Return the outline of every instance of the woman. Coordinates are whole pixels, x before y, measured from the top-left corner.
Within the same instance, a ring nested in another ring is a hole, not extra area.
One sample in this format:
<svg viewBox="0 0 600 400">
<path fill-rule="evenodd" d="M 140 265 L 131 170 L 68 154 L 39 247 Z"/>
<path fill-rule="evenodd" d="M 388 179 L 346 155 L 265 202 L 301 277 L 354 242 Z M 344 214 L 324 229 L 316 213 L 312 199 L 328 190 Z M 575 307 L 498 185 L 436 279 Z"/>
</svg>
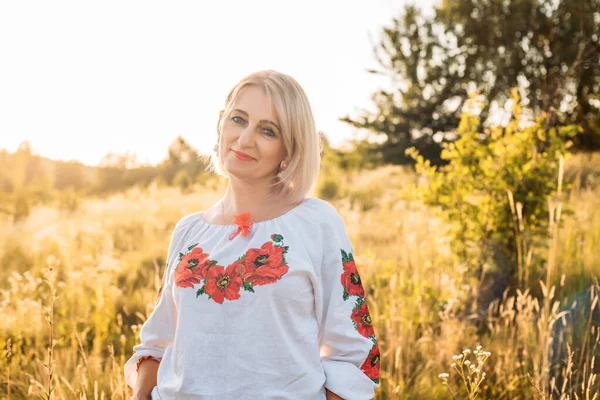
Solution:
<svg viewBox="0 0 600 400">
<path fill-rule="evenodd" d="M 126 382 L 134 389 L 134 399 L 372 399 L 379 380 L 379 352 L 361 281 L 353 259 L 353 250 L 341 216 L 325 201 L 307 196 L 313 189 L 320 168 L 320 142 L 308 100 L 302 88 L 290 76 L 267 69 L 246 76 L 230 91 L 217 125 L 218 141 L 211 159 L 214 170 L 228 178 L 228 186 L 224 197 L 208 210 L 184 216 L 174 228 L 167 256 L 167 265 L 155 308 L 140 332 L 141 343 L 133 347 L 134 353 L 124 366 Z"/>
</svg>

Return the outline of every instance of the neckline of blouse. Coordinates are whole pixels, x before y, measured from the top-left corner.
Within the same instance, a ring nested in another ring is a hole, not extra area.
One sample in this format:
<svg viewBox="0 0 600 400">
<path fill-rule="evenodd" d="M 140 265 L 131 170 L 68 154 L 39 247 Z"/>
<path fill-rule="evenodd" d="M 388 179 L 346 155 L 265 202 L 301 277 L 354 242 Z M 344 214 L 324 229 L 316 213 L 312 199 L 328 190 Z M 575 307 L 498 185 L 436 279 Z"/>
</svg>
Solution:
<svg viewBox="0 0 600 400">
<path fill-rule="evenodd" d="M 269 219 L 261 221 L 257 221 L 253 222 L 253 226 L 259 226 L 268 223 L 278 221 L 285 217 L 289 216 L 307 204 L 310 198 L 311 197 L 305 197 L 301 203 L 289 210 L 279 216 Z M 198 213 L 198 220 L 203 224 L 208 226 L 217 227 L 223 227 L 227 228 L 238 227 L 238 224 L 216 224 L 207 222 L 203 217 L 204 212 L 202 211 Z"/>
</svg>

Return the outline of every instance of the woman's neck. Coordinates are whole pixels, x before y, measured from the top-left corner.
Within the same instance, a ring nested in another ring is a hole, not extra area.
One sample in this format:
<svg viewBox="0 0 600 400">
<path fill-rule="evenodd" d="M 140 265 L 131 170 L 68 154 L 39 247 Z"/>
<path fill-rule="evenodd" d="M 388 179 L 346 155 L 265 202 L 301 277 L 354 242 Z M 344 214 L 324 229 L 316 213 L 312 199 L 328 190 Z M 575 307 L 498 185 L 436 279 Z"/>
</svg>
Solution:
<svg viewBox="0 0 600 400">
<path fill-rule="evenodd" d="M 226 192 L 221 201 L 220 210 L 222 223 L 227 224 L 233 223 L 235 215 L 243 213 L 251 213 L 251 221 L 261 221 L 270 219 L 283 214 L 290 203 L 284 199 L 282 199 L 272 192 L 268 186 L 261 186 L 250 184 L 243 182 L 232 182 L 230 179 Z"/>
</svg>

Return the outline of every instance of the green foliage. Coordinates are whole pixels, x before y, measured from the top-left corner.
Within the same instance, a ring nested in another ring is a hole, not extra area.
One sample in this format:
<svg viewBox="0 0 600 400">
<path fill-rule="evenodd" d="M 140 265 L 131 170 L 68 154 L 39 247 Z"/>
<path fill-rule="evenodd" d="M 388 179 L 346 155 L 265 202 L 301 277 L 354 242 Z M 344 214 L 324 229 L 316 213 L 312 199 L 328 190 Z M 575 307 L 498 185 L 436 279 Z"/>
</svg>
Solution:
<svg viewBox="0 0 600 400">
<path fill-rule="evenodd" d="M 319 179 L 316 186 L 316 195 L 326 200 L 332 200 L 342 195 L 342 187 L 341 183 L 343 171 L 342 170 L 341 152 L 331 147 L 326 137 L 323 137 L 323 146 L 321 162 L 321 169 Z"/>
<path fill-rule="evenodd" d="M 462 107 L 468 99 L 468 90 L 477 88 L 485 98 L 480 116 L 484 126 L 496 109 L 503 110 L 511 88 L 518 87 L 521 95 L 536 115 L 545 111 L 550 113 L 546 123 L 551 127 L 575 124 L 582 126 L 584 131 L 572 140 L 576 149 L 600 149 L 600 27 L 599 20 L 600 0 L 522 1 L 488 0 L 447 0 L 430 16 L 425 16 L 416 6 L 405 6 L 403 14 L 382 29 L 381 40 L 374 50 L 380 68 L 369 72 L 391 78 L 391 88 L 379 90 L 372 95 L 375 111 L 364 111 L 358 116 L 345 116 L 342 120 L 358 128 L 366 129 L 386 140 L 378 146 L 385 163 L 403 164 L 412 162 L 404 150 L 412 146 L 434 165 L 444 165 L 441 155 L 442 144 L 454 140 L 452 133 L 458 124 Z"/>
<path fill-rule="evenodd" d="M 77 161 L 54 161 L 33 153 L 30 142 L 23 142 L 13 154 L 5 150 L 0 150 L 0 217 L 18 220 L 25 218 L 36 205 L 54 203 L 63 210 L 74 211 L 78 208 L 79 196 L 91 194 L 100 195 L 122 191 L 133 186 L 146 187 L 154 182 L 166 185 L 176 185 L 183 191 L 188 190 L 198 183 L 202 185 L 212 182 L 212 187 L 218 184 L 210 180 L 215 176 L 205 171 L 207 163 L 200 157 L 195 149 L 179 136 L 169 147 L 168 158 L 158 165 L 141 165 L 137 162 L 135 154 L 129 153 L 122 154 L 112 153 L 105 154 L 98 167 L 87 166 Z"/>
<path fill-rule="evenodd" d="M 169 147 L 168 152 L 168 158 L 160 165 L 161 175 L 165 177 L 168 183 L 181 187 L 178 183 L 174 183 L 177 178 L 182 179 L 178 175 L 182 170 L 186 171 L 189 178 L 193 177 L 193 181 L 199 174 L 204 174 L 207 166 L 207 164 L 199 155 L 196 149 L 195 149 L 186 141 L 181 137 L 177 137 Z"/>
<path fill-rule="evenodd" d="M 465 77 L 476 82 L 488 100 L 483 111 L 484 116 L 488 115 L 492 100 L 503 101 L 510 88 L 517 86 L 536 116 L 546 110 L 552 114 L 547 122 L 550 126 L 576 124 L 584 128 L 580 135 L 573 138 L 574 148 L 591 150 L 600 149 L 600 117 L 598 101 L 600 97 L 600 0 L 520 1 L 506 2 L 502 0 L 445 0 L 445 7 L 440 9 L 436 19 L 452 30 L 457 39 L 457 46 L 465 56 Z"/>
<path fill-rule="evenodd" d="M 381 185 L 376 182 L 371 183 L 371 184 L 363 186 L 359 186 L 348 191 L 348 197 L 352 206 L 358 204 L 363 212 L 369 211 L 377 206 L 378 202 L 381 197 L 383 193 L 383 189 Z"/>
<path fill-rule="evenodd" d="M 370 198 L 370 193 L 368 189 L 354 187 L 354 177 L 366 170 L 371 170 L 382 164 L 381 154 L 375 150 L 375 146 L 366 141 L 353 140 L 347 143 L 345 149 L 338 149 L 331 147 L 328 140 L 324 137 L 323 144 L 323 151 L 321 163 L 321 171 L 316 190 L 316 195 L 326 200 L 331 200 L 343 197 L 347 195 L 353 204 L 357 200 L 363 204 L 369 203 L 365 209 L 372 207 L 374 204 Z"/>
<path fill-rule="evenodd" d="M 497 266 L 507 270 L 514 283 L 517 279 L 521 285 L 531 273 L 539 274 L 544 260 L 541 255 L 531 260 L 526 271 L 519 270 L 523 265 L 523 249 L 520 245 L 525 237 L 529 248 L 546 246 L 549 236 L 548 222 L 549 204 L 561 196 L 561 189 L 569 190 L 570 184 L 563 185 L 558 178 L 561 158 L 568 157 L 566 140 L 571 139 L 579 132 L 579 128 L 571 125 L 563 127 L 546 129 L 546 118 L 539 117 L 533 125 L 524 127 L 517 92 L 513 91 L 513 118 L 506 128 L 498 127 L 486 129 L 484 136 L 479 133 L 479 118 L 472 112 L 477 103 L 473 96 L 467 104 L 470 110 L 462 114 L 458 132 L 460 137 L 456 142 L 445 145 L 441 155 L 449 164 L 437 170 L 413 148 L 406 153 L 415 159 L 417 171 L 428 179 L 428 186 L 408 187 L 404 190 L 414 190 L 426 204 L 439 207 L 442 215 L 451 225 L 451 246 L 461 262 L 473 269 L 479 269 L 492 258 Z M 563 209 L 563 214 L 568 214 L 569 210 Z"/>
<path fill-rule="evenodd" d="M 375 49 L 376 58 L 384 71 L 369 71 L 373 73 L 393 77 L 394 84 L 391 90 L 380 90 L 371 95 L 376 109 L 375 113 L 365 111 L 358 117 L 345 116 L 341 120 L 361 129 L 366 129 L 376 134 L 385 136 L 385 141 L 377 146 L 383 157 L 385 163 L 408 164 L 412 160 L 403 153 L 406 148 L 415 147 L 428 159 L 437 165 L 440 154 L 440 144 L 432 139 L 435 132 L 448 132 L 457 125 L 460 117 L 460 107 L 467 93 L 459 75 L 460 53 L 453 49 L 453 44 L 437 32 L 441 26 L 433 20 L 423 17 L 415 6 L 407 6 L 402 16 L 393 20 L 392 26 L 383 28 L 381 43 Z M 437 140 L 444 141 L 446 137 L 436 137 Z M 451 104 L 453 99 L 458 104 Z"/>
<path fill-rule="evenodd" d="M 331 177 L 326 179 L 322 179 L 319 183 L 317 187 L 317 196 L 325 200 L 332 200 L 338 197 L 340 192 L 340 186 L 337 180 Z"/>
</svg>

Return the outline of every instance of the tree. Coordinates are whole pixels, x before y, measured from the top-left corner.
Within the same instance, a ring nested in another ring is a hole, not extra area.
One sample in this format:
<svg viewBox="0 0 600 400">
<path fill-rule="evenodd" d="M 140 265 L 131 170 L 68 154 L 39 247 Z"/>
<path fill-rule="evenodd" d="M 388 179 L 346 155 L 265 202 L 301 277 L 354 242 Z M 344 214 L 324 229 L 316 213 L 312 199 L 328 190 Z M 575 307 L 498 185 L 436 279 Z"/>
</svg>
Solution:
<svg viewBox="0 0 600 400">
<path fill-rule="evenodd" d="M 166 180 L 169 184 L 173 184 L 175 177 L 179 171 L 183 170 L 187 171 L 187 175 L 192 181 L 196 180 L 197 176 L 204 173 L 207 165 L 199 156 L 197 150 L 192 147 L 183 137 L 179 136 L 170 144 L 168 151 L 168 159 L 162 164 L 163 174 Z"/>
<path fill-rule="evenodd" d="M 129 169 L 138 167 L 137 156 L 135 153 L 127 152 L 123 153 L 109 152 L 103 156 L 99 163 L 99 166 L 102 167 L 124 169 Z"/>
<path fill-rule="evenodd" d="M 62 190 L 70 187 L 75 190 L 83 190 L 87 185 L 84 166 L 81 162 L 75 161 L 64 162 L 60 161 L 55 163 L 55 178 L 54 187 L 59 190 Z"/>
<path fill-rule="evenodd" d="M 457 45 L 465 48 L 469 59 L 466 63 L 477 71 L 483 71 L 483 75 L 474 74 L 474 78 L 489 77 L 484 86 L 488 100 L 503 99 L 509 88 L 519 86 L 525 104 L 536 115 L 546 111 L 551 119 L 546 125 L 555 126 L 567 124 L 580 125 L 585 131 L 574 140 L 575 147 L 592 150 L 600 149 L 600 11 L 600 0 L 530 0 L 526 1 L 446 0 L 446 6 L 440 12 L 440 18 L 446 26 L 458 26 L 462 31 Z M 483 116 L 487 118 L 491 101 L 487 102 Z"/>
<path fill-rule="evenodd" d="M 600 6 L 600 0 L 532 0 L 514 1 L 492 0 L 446 0 L 433 17 L 426 17 L 415 7 L 407 6 L 401 18 L 394 19 L 391 27 L 384 27 L 381 41 L 373 52 L 382 69 L 368 72 L 391 76 L 392 90 L 379 90 L 371 96 L 377 110 L 373 113 L 364 111 L 357 119 L 346 115 L 340 120 L 372 132 L 385 135 L 386 139 L 379 147 L 385 162 L 394 163 L 412 162 L 403 150 L 413 146 L 433 164 L 444 164 L 440 157 L 442 144 L 456 140 L 455 130 L 468 92 L 477 89 L 485 98 L 480 115 L 483 128 L 491 125 L 496 110 L 503 110 L 511 87 L 518 87 L 524 104 L 537 116 L 543 111 L 548 112 L 545 129 L 568 124 L 579 124 L 585 131 L 574 140 L 575 149 L 600 149 Z"/>
</svg>

